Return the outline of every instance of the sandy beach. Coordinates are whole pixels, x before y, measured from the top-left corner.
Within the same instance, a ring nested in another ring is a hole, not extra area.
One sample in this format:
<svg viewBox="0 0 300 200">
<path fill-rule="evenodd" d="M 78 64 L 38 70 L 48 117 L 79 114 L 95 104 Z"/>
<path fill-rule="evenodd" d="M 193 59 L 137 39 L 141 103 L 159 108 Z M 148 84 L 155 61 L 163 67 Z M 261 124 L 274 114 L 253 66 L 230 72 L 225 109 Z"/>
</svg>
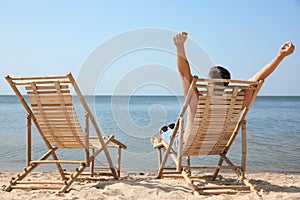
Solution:
<svg viewBox="0 0 300 200">
<path fill-rule="evenodd" d="M 132 173 L 122 172 L 121 176 L 121 180 L 106 179 L 101 181 L 97 180 L 84 180 L 80 179 L 75 182 L 67 193 L 59 194 L 53 191 L 39 190 L 14 190 L 10 192 L 0 191 L 0 199 L 24 199 L 73 199 L 71 200 L 79 199 L 154 199 L 215 199 L 219 200 L 226 199 L 265 199 L 269 200 L 276 199 L 289 199 L 293 200 L 300 199 L 300 174 L 267 172 L 263 173 L 251 173 L 246 176 L 257 186 L 258 193 L 240 193 L 233 195 L 221 194 L 223 195 L 205 195 L 198 197 L 193 196 L 190 189 L 187 184 L 183 179 L 155 179 L 155 172 L 148 172 Z M 9 181 L 11 176 L 15 174 L 15 172 L 4 172 L 0 174 L 0 186 L 5 185 Z M 33 177 L 38 178 L 42 176 L 50 178 L 53 176 L 53 171 L 48 172 L 37 172 L 33 173 Z M 235 177 L 234 174 L 223 174 L 223 178 L 230 180 Z"/>
</svg>

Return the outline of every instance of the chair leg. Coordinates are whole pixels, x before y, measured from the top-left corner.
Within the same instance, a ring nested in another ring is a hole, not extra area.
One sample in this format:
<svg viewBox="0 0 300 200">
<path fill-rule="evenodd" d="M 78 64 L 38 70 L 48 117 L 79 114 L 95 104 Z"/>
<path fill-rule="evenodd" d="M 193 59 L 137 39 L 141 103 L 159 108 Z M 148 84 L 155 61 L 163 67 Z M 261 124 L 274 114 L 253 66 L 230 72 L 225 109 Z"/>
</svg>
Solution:
<svg viewBox="0 0 300 200">
<path fill-rule="evenodd" d="M 121 159 L 121 147 L 119 147 L 118 150 L 118 154 L 117 161 L 118 159 L 117 164 L 117 173 L 119 179 L 120 177 L 120 173 Z"/>
<path fill-rule="evenodd" d="M 169 153 L 171 149 L 170 147 L 170 143 L 169 146 L 164 154 L 164 156 L 160 164 L 157 176 L 157 178 L 162 178 L 163 174 L 163 171 L 168 158 L 170 153 Z"/>
<path fill-rule="evenodd" d="M 215 169 L 214 174 L 213 172 L 212 180 L 215 180 L 220 170 L 220 168 L 216 168 L 218 169 Z M 222 166 L 223 162 L 223 158 L 221 156 L 220 158 L 217 165 L 218 167 Z"/>
<path fill-rule="evenodd" d="M 157 176 L 157 178 L 162 178 L 163 174 L 163 171 L 168 158 L 172 149 L 172 146 L 179 127 L 178 122 L 179 121 L 177 121 L 171 137 L 170 140 L 169 144 L 165 145 L 165 144 L 163 145 L 167 147 L 165 152 L 164 155 L 164 156 L 160 164 Z"/>
<path fill-rule="evenodd" d="M 161 148 L 159 148 L 157 149 L 158 155 L 158 167 L 160 167 L 162 160 L 162 152 Z"/>
<path fill-rule="evenodd" d="M 28 167 L 30 165 L 31 157 L 31 147 L 32 143 L 31 142 L 32 138 L 31 129 L 32 126 L 31 121 L 31 116 L 28 112 L 27 116 L 26 125 L 27 129 L 26 130 L 26 163 Z"/>
<path fill-rule="evenodd" d="M 59 190 L 59 193 L 64 193 L 76 179 L 84 170 L 87 167 L 85 166 L 87 165 L 83 164 L 79 167 L 81 168 L 76 168 L 76 172 L 70 175 L 70 178 L 67 182 L 66 180 L 66 184 Z"/>
<path fill-rule="evenodd" d="M 17 178 L 13 177 L 12 177 L 11 181 L 10 181 L 8 186 L 7 186 L 2 190 L 6 191 L 10 191 L 12 190 L 12 186 L 13 186 L 17 184 L 17 182 L 22 180 L 29 174 L 37 167 L 40 165 L 36 163 L 30 165 L 26 168 L 24 168 L 24 172 L 20 174 L 17 174 Z M 48 150 L 48 152 L 43 155 L 39 160 L 43 160 L 47 159 L 50 155 L 53 155 L 54 151 L 58 149 L 56 148 Z"/>
<path fill-rule="evenodd" d="M 246 120 L 244 120 L 242 124 L 242 154 L 241 169 L 244 174 L 246 170 L 246 157 L 247 149 L 246 134 Z"/>
<path fill-rule="evenodd" d="M 38 164 L 34 164 L 36 165 L 31 165 L 26 168 L 24 168 L 24 172 L 20 174 L 19 175 L 18 173 L 16 178 L 14 177 L 12 177 L 9 183 L 9 185 L 4 187 L 3 190 L 8 192 L 12 190 L 12 186 L 16 185 L 18 181 L 19 181 L 23 180 L 26 176 L 38 166 Z"/>
<path fill-rule="evenodd" d="M 191 176 L 191 169 L 190 164 L 191 166 L 190 156 L 187 156 L 186 160 L 187 158 L 187 165 L 188 175 Z"/>
<path fill-rule="evenodd" d="M 182 175 L 185 180 L 191 188 L 193 193 L 195 196 L 199 196 L 199 191 L 198 193 L 197 186 L 193 184 L 195 183 L 190 179 L 190 176 L 189 171 L 187 174 L 186 169 L 183 169 L 182 171 Z"/>
<path fill-rule="evenodd" d="M 94 173 L 95 163 L 95 159 L 91 159 L 93 160 L 89 159 L 90 161 L 90 176 L 93 177 Z M 92 157 L 94 157 L 95 150 L 96 149 L 92 148 Z"/>
<path fill-rule="evenodd" d="M 102 147 L 103 148 L 97 149 L 97 151 L 93 152 L 92 156 L 90 158 L 91 163 L 96 158 L 102 150 L 103 152 L 104 150 L 104 153 L 106 157 L 109 167 L 109 168 L 111 172 L 113 177 L 117 180 L 119 179 L 118 174 L 117 176 L 117 172 L 114 166 L 107 148 L 106 145 L 110 142 L 113 137 L 113 135 L 111 135 L 106 142 L 105 141 Z"/>
<path fill-rule="evenodd" d="M 65 174 L 64 173 L 63 169 L 60 163 L 56 163 L 56 166 L 59 172 L 62 179 L 63 180 L 67 179 L 66 178 Z M 55 160 L 59 160 L 54 152 L 52 154 L 53 159 Z"/>
<path fill-rule="evenodd" d="M 238 177 L 242 179 L 242 173 L 240 171 L 241 168 L 239 167 L 235 167 L 233 163 L 229 160 L 227 156 L 223 154 L 220 154 L 220 155 L 223 159 L 228 165 L 228 166 L 232 167 L 232 170 L 236 173 Z"/>
</svg>

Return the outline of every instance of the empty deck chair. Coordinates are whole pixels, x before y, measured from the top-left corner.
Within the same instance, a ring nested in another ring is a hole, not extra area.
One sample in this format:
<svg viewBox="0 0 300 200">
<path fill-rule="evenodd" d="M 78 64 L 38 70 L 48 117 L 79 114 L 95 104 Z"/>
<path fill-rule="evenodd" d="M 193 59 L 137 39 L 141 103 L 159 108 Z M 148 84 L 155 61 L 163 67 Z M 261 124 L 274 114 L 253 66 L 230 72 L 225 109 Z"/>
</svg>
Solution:
<svg viewBox="0 0 300 200">
<path fill-rule="evenodd" d="M 255 99 L 264 81 L 256 82 L 234 80 L 212 79 L 201 79 L 194 77 L 185 101 L 174 128 L 169 144 L 163 141 L 155 146 L 158 150 L 159 163 L 158 178 L 169 177 L 183 177 L 191 187 L 195 195 L 204 194 L 235 193 L 238 191 L 248 191 L 255 190 L 255 186 L 251 185 L 245 176 L 246 164 L 246 115 L 251 105 Z M 221 169 L 229 169 L 234 171 L 237 175 L 242 185 L 224 185 L 218 184 L 213 186 L 209 186 L 207 181 L 215 180 L 220 170 Z M 198 90 L 198 100 L 196 112 L 191 129 L 186 129 L 184 122 L 184 114 L 185 114 L 193 93 L 195 89 Z M 236 165 L 228 158 L 227 154 L 241 128 L 242 132 L 241 157 L 241 165 Z M 195 156 L 217 157 L 216 165 L 192 165 L 190 159 Z M 244 95 L 246 91 L 252 91 L 253 95 L 249 100 L 246 107 L 243 106 L 245 100 Z M 179 134 L 178 139 L 178 149 L 172 149 L 172 145 L 175 140 L 176 134 Z M 170 155 L 175 164 L 175 168 L 166 164 Z M 216 82 L 229 82 L 229 86 L 217 86 Z M 210 175 L 207 175 L 207 169 L 213 170 Z M 199 170 L 205 172 L 200 175 Z"/>
<path fill-rule="evenodd" d="M 91 176 L 100 175 L 111 176 L 118 180 L 120 176 L 120 171 L 121 149 L 126 149 L 125 145 L 115 139 L 113 135 L 103 137 L 93 115 L 79 89 L 71 73 L 68 74 L 61 76 L 29 77 L 25 77 L 13 78 L 9 76 L 5 77 L 8 82 L 25 108 L 27 113 L 27 146 L 26 150 L 27 160 L 27 165 L 23 172 L 12 178 L 8 185 L 2 188 L 6 191 L 10 191 L 13 189 L 52 189 L 62 193 L 66 191 L 79 175 L 87 174 Z M 44 180 L 31 180 L 31 178 L 26 178 L 33 170 L 43 164 L 47 165 L 52 164 L 56 165 L 60 178 L 54 181 Z M 37 160 L 32 160 L 31 130 L 32 122 L 36 127 L 42 138 L 48 150 L 46 153 Z M 83 159 L 81 160 L 72 159 L 68 160 L 60 160 L 56 153 L 58 149 L 69 149 L 71 148 L 82 149 Z M 80 124 L 79 118 L 77 118 L 73 104 L 73 97 L 70 91 L 74 91 L 75 95 L 79 100 L 85 112 L 85 116 L 81 118 L 84 122 Z M 94 162 L 96 157 L 100 152 L 104 152 L 104 162 L 108 166 L 95 166 Z M 117 148 L 116 167 L 114 164 L 109 151 L 110 148 Z M 63 164 L 68 165 L 79 165 L 73 172 L 69 172 L 63 169 Z M 96 136 L 90 137 L 90 126 L 94 128 Z M 89 172 L 83 172 L 87 167 L 91 167 Z M 27 97 L 23 97 L 22 91 L 27 92 Z M 84 123 L 84 129 L 80 128 Z M 95 168 L 103 168 L 96 171 Z"/>
</svg>

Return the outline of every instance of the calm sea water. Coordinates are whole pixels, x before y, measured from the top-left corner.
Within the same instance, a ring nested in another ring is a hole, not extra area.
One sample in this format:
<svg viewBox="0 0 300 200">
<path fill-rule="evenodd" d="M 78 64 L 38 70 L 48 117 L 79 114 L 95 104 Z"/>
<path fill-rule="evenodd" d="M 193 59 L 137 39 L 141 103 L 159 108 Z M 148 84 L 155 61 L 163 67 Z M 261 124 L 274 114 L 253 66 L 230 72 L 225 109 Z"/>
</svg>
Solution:
<svg viewBox="0 0 300 200">
<path fill-rule="evenodd" d="M 98 96 L 96 97 L 88 97 L 88 102 L 95 115 L 103 135 L 107 135 L 114 134 L 116 138 L 124 143 L 128 146 L 127 150 L 123 151 L 122 158 L 122 170 L 131 171 L 153 171 L 157 170 L 157 152 L 152 147 L 150 141 L 150 137 L 156 133 L 159 126 L 165 124 L 172 122 L 176 119 L 184 99 L 183 97 L 167 96 L 142 96 L 124 97 Z M 247 171 L 269 171 L 292 172 L 300 172 L 300 97 L 265 97 L 259 96 L 254 103 L 247 117 Z M 0 96 L 0 134 L 1 138 L 0 147 L 0 171 L 20 171 L 25 165 L 26 113 L 23 107 L 15 96 Z M 33 158 L 37 158 L 44 154 L 46 150 L 45 146 L 35 128 L 33 128 Z M 60 159 L 67 159 L 73 156 L 77 158 L 83 158 L 84 154 L 81 150 L 62 150 L 57 152 Z M 241 137 L 238 137 L 230 150 L 229 156 L 235 162 L 239 162 Z M 215 158 L 205 157 L 195 157 L 194 162 L 206 164 L 211 164 L 216 162 Z M 78 116 L 83 120 L 83 111 L 79 103 L 75 100 L 75 105 Z M 103 163 L 103 156 L 96 159 L 98 163 Z M 111 156 L 115 156 L 114 150 Z"/>
</svg>

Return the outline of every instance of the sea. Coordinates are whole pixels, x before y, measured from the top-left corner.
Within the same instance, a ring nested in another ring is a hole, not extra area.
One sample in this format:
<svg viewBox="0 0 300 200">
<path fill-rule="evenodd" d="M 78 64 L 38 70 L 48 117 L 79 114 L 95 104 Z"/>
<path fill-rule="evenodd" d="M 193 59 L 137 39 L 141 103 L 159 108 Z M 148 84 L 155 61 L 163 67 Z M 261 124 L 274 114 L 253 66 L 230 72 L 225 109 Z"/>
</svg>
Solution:
<svg viewBox="0 0 300 200">
<path fill-rule="evenodd" d="M 183 96 L 86 96 L 87 102 L 93 113 L 103 135 L 109 135 L 113 134 L 115 138 L 126 145 L 127 149 L 122 151 L 121 166 L 121 171 L 138 172 L 155 172 L 158 168 L 157 150 L 153 148 L 150 142 L 151 136 L 156 135 L 159 127 L 171 123 L 175 121 L 179 113 L 184 100 Z M 258 96 L 252 106 L 247 116 L 247 165 L 246 170 L 252 172 L 300 172 L 300 96 Z M 26 159 L 26 111 L 15 95 L 0 95 L 0 172 L 11 171 L 20 171 L 25 167 Z M 32 126 L 32 155 L 33 159 L 37 159 L 43 155 L 47 150 L 36 128 Z M 229 152 L 228 156 L 235 164 L 239 165 L 241 156 L 241 135 L 240 132 Z M 66 149 L 57 151 L 58 158 L 66 160 L 70 158 L 79 159 L 84 159 L 84 151 L 77 149 Z M 192 162 L 205 165 L 216 164 L 218 158 L 209 156 L 201 156 L 192 158 Z M 74 97 L 74 103 L 79 120 L 83 121 L 84 111 L 76 97 Z M 96 160 L 96 164 L 106 164 L 105 156 L 100 154 Z M 110 149 L 111 155 L 114 162 L 117 160 L 116 149 Z M 42 167 L 37 170 L 55 169 L 55 165 L 54 166 Z M 96 135 L 92 127 L 90 127 L 91 135 Z M 167 165 L 171 166 L 172 162 L 168 160 Z M 68 168 L 73 166 L 64 166 Z"/>
</svg>

